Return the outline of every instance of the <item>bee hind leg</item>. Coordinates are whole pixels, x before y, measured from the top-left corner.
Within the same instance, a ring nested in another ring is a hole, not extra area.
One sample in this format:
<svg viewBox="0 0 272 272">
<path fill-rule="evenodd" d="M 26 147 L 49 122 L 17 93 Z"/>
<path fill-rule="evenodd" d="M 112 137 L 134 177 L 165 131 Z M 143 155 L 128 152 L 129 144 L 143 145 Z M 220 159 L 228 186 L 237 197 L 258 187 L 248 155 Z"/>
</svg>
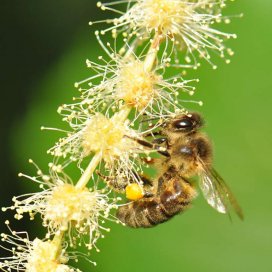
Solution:
<svg viewBox="0 0 272 272">
<path fill-rule="evenodd" d="M 96 170 L 96 174 L 111 188 L 115 191 L 117 192 L 124 193 L 125 189 L 127 185 L 127 183 L 121 180 L 119 182 L 115 176 L 109 176 L 103 175 L 100 171 Z"/>
<path fill-rule="evenodd" d="M 142 181 L 144 186 L 153 186 L 153 182 L 148 178 L 146 176 L 140 175 L 139 176 L 140 180 Z"/>
<path fill-rule="evenodd" d="M 107 176 L 103 174 L 99 171 L 97 169 L 96 173 L 107 185 L 115 191 L 121 193 L 125 193 L 126 187 L 131 183 L 135 183 L 135 181 L 131 179 L 132 180 L 125 180 L 121 179 L 119 180 L 114 176 Z M 137 181 L 138 182 L 143 184 L 144 192 L 144 197 L 151 197 L 154 195 L 151 191 L 150 188 L 154 187 L 152 181 L 148 178 L 142 175 L 137 174 L 139 173 L 134 173 L 134 175 Z"/>
<path fill-rule="evenodd" d="M 151 180 L 147 177 L 143 175 L 139 175 L 138 173 L 139 181 L 140 182 L 144 183 L 143 184 L 144 192 L 144 197 L 150 197 L 154 196 L 154 195 L 151 190 L 153 187 L 153 181 Z"/>
</svg>

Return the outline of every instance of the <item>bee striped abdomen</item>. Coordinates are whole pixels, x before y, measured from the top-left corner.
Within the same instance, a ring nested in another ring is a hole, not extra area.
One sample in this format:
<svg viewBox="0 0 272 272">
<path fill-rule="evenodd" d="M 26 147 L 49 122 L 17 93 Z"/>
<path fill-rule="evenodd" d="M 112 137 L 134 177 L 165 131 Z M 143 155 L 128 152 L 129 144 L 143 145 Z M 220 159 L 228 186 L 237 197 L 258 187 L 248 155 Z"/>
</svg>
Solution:
<svg viewBox="0 0 272 272">
<path fill-rule="evenodd" d="M 190 203 L 194 195 L 194 194 L 191 192 L 195 190 L 188 184 L 178 179 L 174 178 L 167 183 L 164 188 L 161 192 L 161 194 L 154 197 L 147 198 L 143 198 L 139 200 L 133 202 L 127 205 L 120 207 L 117 212 L 117 216 L 120 221 L 124 223 L 128 226 L 135 228 L 146 228 L 155 226 L 168 220 L 177 214 L 182 212 Z"/>
</svg>

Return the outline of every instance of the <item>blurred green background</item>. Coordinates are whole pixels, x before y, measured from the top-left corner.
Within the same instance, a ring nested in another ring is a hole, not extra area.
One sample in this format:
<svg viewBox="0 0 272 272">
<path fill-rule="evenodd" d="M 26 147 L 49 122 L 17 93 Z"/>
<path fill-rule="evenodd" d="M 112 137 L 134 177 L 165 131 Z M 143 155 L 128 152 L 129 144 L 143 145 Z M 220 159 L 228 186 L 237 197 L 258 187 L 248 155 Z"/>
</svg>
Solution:
<svg viewBox="0 0 272 272">
<path fill-rule="evenodd" d="M 231 224 L 227 217 L 219 214 L 209 207 L 201 196 L 195 201 L 192 209 L 168 222 L 152 229 L 134 230 L 114 224 L 104 240 L 100 240 L 98 245 L 102 253 L 92 252 L 92 259 L 98 263 L 98 267 L 93 267 L 83 261 L 78 266 L 84 271 L 110 272 L 137 271 L 204 271 L 239 272 L 272 271 L 272 203 L 271 199 L 272 187 L 271 177 L 272 111 L 271 107 L 272 91 L 271 55 L 272 45 L 272 2 L 268 0 L 258 1 L 243 0 L 229 3 L 228 14 L 237 14 L 244 13 L 244 19 L 234 19 L 232 24 L 223 27 L 238 34 L 238 39 L 228 43 L 236 53 L 229 65 L 218 63 L 219 68 L 214 71 L 206 64 L 189 76 L 201 78 L 195 98 L 204 101 L 204 106 L 191 108 L 203 113 L 207 124 L 205 130 L 213 141 L 215 152 L 215 165 L 235 193 L 245 213 L 245 222 L 240 222 L 236 217 Z M 106 14 L 99 12 L 93 0 L 27 1 L 5 1 L 0 2 L 1 16 L 1 93 L 2 97 L 1 110 L 1 174 L 1 206 L 9 205 L 11 196 L 37 190 L 35 186 L 29 182 L 17 178 L 17 172 L 34 173 L 34 169 L 28 165 L 27 161 L 30 157 L 44 169 L 51 158 L 44 154 L 60 135 L 56 133 L 39 131 L 40 126 L 64 127 L 55 109 L 61 104 L 70 102 L 72 96 L 76 96 L 77 92 L 73 87 L 73 83 L 88 76 L 89 72 L 85 67 L 85 58 L 95 59 L 100 49 L 88 24 L 89 20 L 105 18 Z M 35 236 L 39 227 L 38 223 L 23 221 L 17 224 L 14 220 L 13 225 L 21 229 L 26 228 Z M 2 231 L 4 219 L 12 219 L 12 214 L 2 214 L 0 218 Z"/>
</svg>

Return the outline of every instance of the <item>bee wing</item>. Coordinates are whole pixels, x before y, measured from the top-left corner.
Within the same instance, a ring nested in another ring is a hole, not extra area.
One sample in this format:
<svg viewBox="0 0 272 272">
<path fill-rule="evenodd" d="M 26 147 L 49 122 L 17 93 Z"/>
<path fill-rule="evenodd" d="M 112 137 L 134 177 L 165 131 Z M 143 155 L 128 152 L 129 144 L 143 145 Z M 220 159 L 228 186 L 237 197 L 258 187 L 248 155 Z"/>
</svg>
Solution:
<svg viewBox="0 0 272 272">
<path fill-rule="evenodd" d="M 202 173 L 200 178 L 199 185 L 205 198 L 210 206 L 211 206 L 219 212 L 222 213 L 226 213 L 227 211 L 226 207 L 223 200 L 222 199 L 211 177 L 204 172 L 205 173 Z"/>
<path fill-rule="evenodd" d="M 233 194 L 228 186 L 223 179 L 214 168 L 208 169 L 202 164 L 203 168 L 203 172 L 200 179 L 200 187 L 209 205 L 210 205 L 219 212 L 222 213 L 229 213 L 232 208 L 241 220 L 243 220 L 243 213 L 241 208 Z"/>
</svg>

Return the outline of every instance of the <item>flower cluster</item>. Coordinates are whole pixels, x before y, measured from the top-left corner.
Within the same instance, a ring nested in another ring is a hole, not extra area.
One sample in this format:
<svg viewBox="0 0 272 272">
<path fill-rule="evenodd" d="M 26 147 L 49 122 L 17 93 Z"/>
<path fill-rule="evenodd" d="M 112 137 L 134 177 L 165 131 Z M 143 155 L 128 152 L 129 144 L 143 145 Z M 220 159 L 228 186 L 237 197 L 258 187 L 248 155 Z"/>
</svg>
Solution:
<svg viewBox="0 0 272 272">
<path fill-rule="evenodd" d="M 8 247 L 0 245 L 1 248 L 6 250 L 10 252 L 13 256 L 2 258 L 0 258 L 0 267 L 1 271 L 10 272 L 10 271 L 43 272 L 53 271 L 58 272 L 80 272 L 80 269 L 75 269 L 67 265 L 67 262 L 71 259 L 77 260 L 75 256 L 66 254 L 65 250 L 58 251 L 59 249 L 55 242 L 51 240 L 41 240 L 36 237 L 34 241 L 30 241 L 27 232 L 18 232 L 12 231 L 9 225 L 9 221 L 6 221 L 6 224 L 9 230 L 9 234 L 3 233 L 1 235 L 1 241 L 6 245 L 11 247 L 11 249 Z"/>
<path fill-rule="evenodd" d="M 56 166 L 50 163 L 50 175 L 45 175 L 37 166 L 37 176 L 32 177 L 20 173 L 19 175 L 27 178 L 38 184 L 42 191 L 19 196 L 13 198 L 13 206 L 6 208 L 2 208 L 4 212 L 8 209 L 15 210 L 15 218 L 21 220 L 26 212 L 32 221 L 37 213 L 41 215 L 43 221 L 43 225 L 48 228 L 47 238 L 55 234 L 59 235 L 64 231 L 68 231 L 70 239 L 69 244 L 75 247 L 77 242 L 76 237 L 80 240 L 83 235 L 89 235 L 89 241 L 84 244 L 90 249 L 94 246 L 98 250 L 96 246 L 96 241 L 103 236 L 102 231 L 109 231 L 109 228 L 103 227 L 104 220 L 111 220 L 116 221 L 114 217 L 110 214 L 110 211 L 117 208 L 116 204 L 118 198 L 110 198 L 110 191 L 106 188 L 100 190 L 95 187 L 91 188 L 84 187 L 80 188 L 73 184 L 71 179 L 63 173 L 61 166 Z"/>
<path fill-rule="evenodd" d="M 59 113 L 63 116 L 63 120 L 67 121 L 72 129 L 67 135 L 67 137 L 61 138 L 55 146 L 48 151 L 56 157 L 67 157 L 71 161 L 80 161 L 93 152 L 103 151 L 103 158 L 107 163 L 112 162 L 117 157 L 121 162 L 124 156 L 128 158 L 127 154 L 137 154 L 137 145 L 128 138 L 140 138 L 144 131 L 136 131 L 130 128 L 134 124 L 144 115 L 150 118 L 164 119 L 172 115 L 184 111 L 181 105 L 182 99 L 179 97 L 183 92 L 190 96 L 194 95 L 195 87 L 189 85 L 191 82 L 199 80 L 184 80 L 180 75 L 174 76 L 168 79 L 163 79 L 161 74 L 155 70 L 149 71 L 145 69 L 145 62 L 135 58 L 123 59 L 121 57 L 116 58 L 112 56 L 113 63 L 109 62 L 104 66 L 95 63 L 88 60 L 86 64 L 94 70 L 100 70 L 96 75 L 81 82 L 76 83 L 76 86 L 80 86 L 81 95 L 75 103 L 62 105 L 59 109 Z M 135 113 L 132 119 L 125 122 L 121 119 L 118 114 L 113 114 L 119 110 L 125 108 L 129 110 L 134 109 Z M 92 79 L 96 77 L 102 78 L 99 85 L 92 86 Z M 188 100 L 185 102 L 192 102 L 202 104 L 202 101 L 194 101 Z M 86 90 L 83 86 L 87 85 Z"/>
<path fill-rule="evenodd" d="M 232 38 L 237 38 L 235 34 L 226 33 L 215 28 L 214 25 L 221 22 L 230 23 L 230 18 L 222 15 L 222 10 L 226 5 L 224 0 L 174 0 L 170 1 L 166 0 L 133 0 L 121 1 L 129 3 L 126 13 L 112 7 L 120 3 L 118 2 L 100 3 L 96 4 L 103 10 L 110 10 L 122 15 L 120 17 L 104 21 L 114 25 L 100 32 L 104 34 L 110 30 L 115 38 L 120 32 L 126 42 L 138 43 L 139 41 L 148 40 L 156 33 L 165 41 L 165 46 L 164 51 L 169 59 L 173 52 L 177 53 L 178 49 L 186 52 L 184 56 L 180 61 L 178 57 L 175 57 L 175 62 L 180 64 L 181 67 L 197 68 L 200 64 L 197 57 L 203 58 L 211 64 L 214 69 L 218 67 L 211 61 L 210 51 L 214 51 L 219 54 L 221 58 L 225 58 L 227 63 L 230 61 L 228 57 L 233 55 L 233 51 L 224 45 L 224 40 Z M 132 1 L 136 4 L 131 5 Z M 198 52 L 197 56 L 194 52 Z"/>
<path fill-rule="evenodd" d="M 45 239 L 30 241 L 26 233 L 20 233 L 27 237 L 22 238 L 19 233 L 10 230 L 10 234 L 2 234 L 2 241 L 12 245 L 11 251 L 5 247 L 13 256 L 0 263 L 0 268 L 4 271 L 18 271 L 37 272 L 50 271 L 57 272 L 80 271 L 67 265 L 69 259 L 77 258 L 80 254 L 69 254 L 68 248 L 74 248 L 83 242 L 88 249 L 94 248 L 98 251 L 97 242 L 110 229 L 104 225 L 108 221 L 120 222 L 115 218 L 114 211 L 119 208 L 121 197 L 117 194 L 124 194 L 128 200 L 136 200 L 144 197 L 144 173 L 153 156 L 157 156 L 158 146 L 151 144 L 149 136 L 153 137 L 160 127 L 168 118 L 187 112 L 186 102 L 202 105 L 202 101 L 196 101 L 189 99 L 195 92 L 194 84 L 199 79 L 187 79 L 185 69 L 179 69 L 177 73 L 168 67 L 196 69 L 200 64 L 200 59 L 204 59 L 215 68 L 217 67 L 211 59 L 211 52 L 217 53 L 229 63 L 228 56 L 233 55 L 233 51 L 224 45 L 225 40 L 237 36 L 219 31 L 214 25 L 222 21 L 229 23 L 229 18 L 222 15 L 222 11 L 225 6 L 225 0 L 124 0 L 102 4 L 98 2 L 98 7 L 118 13 L 120 17 L 105 21 L 113 25 L 104 30 L 95 32 L 96 37 L 106 56 L 98 56 L 98 62 L 87 60 L 87 66 L 91 71 L 90 77 L 74 84 L 80 95 L 74 98 L 72 104 L 64 104 L 59 107 L 58 112 L 69 126 L 69 131 L 60 130 L 65 133 L 48 152 L 53 157 L 49 167 L 49 174 L 44 174 L 34 162 L 37 172 L 36 176 L 20 175 L 38 184 L 42 191 L 27 194 L 13 198 L 13 205 L 2 210 L 15 210 L 15 218 L 19 220 L 27 213 L 32 221 L 38 213 L 47 231 Z M 69 177 L 64 171 L 72 164 L 76 164 L 81 176 L 76 180 Z M 100 37 L 110 30 L 114 41 L 114 47 L 110 42 L 104 43 Z M 126 12 L 119 11 L 119 5 L 127 3 Z M 161 146 L 159 152 L 165 152 Z"/>
</svg>

